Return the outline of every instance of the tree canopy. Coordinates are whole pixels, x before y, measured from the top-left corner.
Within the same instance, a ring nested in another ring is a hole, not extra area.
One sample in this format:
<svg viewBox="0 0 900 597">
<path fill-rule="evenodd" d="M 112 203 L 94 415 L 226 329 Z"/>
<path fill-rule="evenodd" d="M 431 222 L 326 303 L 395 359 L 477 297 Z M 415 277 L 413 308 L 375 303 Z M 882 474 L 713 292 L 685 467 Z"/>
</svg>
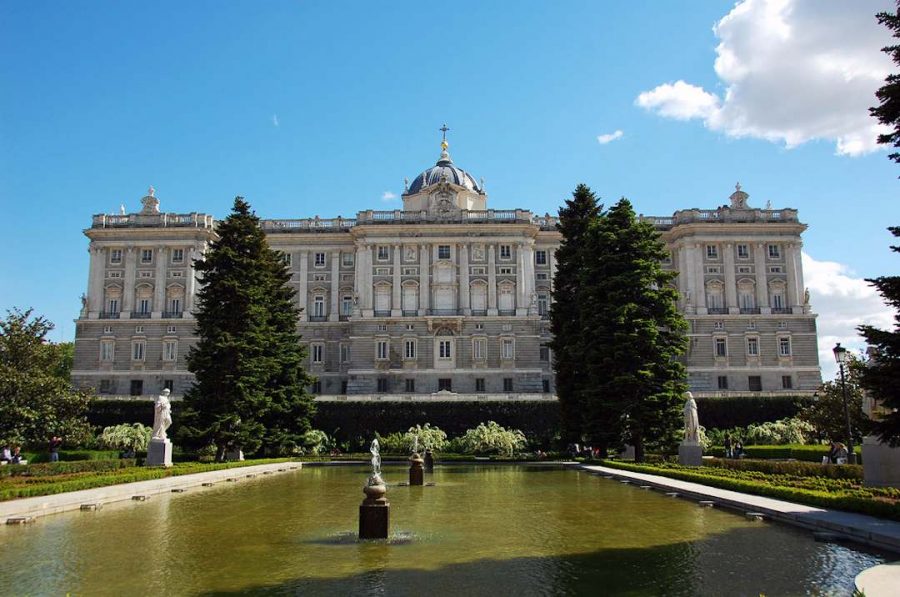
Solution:
<svg viewBox="0 0 900 597">
<path fill-rule="evenodd" d="M 198 342 L 188 355 L 188 367 L 197 380 L 186 395 L 180 434 L 182 439 L 195 445 L 215 444 L 218 460 L 223 459 L 227 450 L 238 449 L 276 454 L 289 452 L 303 443 L 303 436 L 309 429 L 314 406 L 307 388 L 313 381 L 304 370 L 306 354 L 297 329 L 299 312 L 284 255 L 269 248 L 257 217 L 243 198 L 236 197 L 232 213 L 217 226 L 218 237 L 195 266 L 201 286 L 198 295 L 197 324 Z"/>
<path fill-rule="evenodd" d="M 68 376 L 71 366 L 71 343 L 57 344 L 47 341 L 47 335 L 54 327 L 52 323 L 40 316 L 32 316 L 33 310 L 13 309 L 0 324 L 0 442 L 4 445 L 21 445 L 42 446 L 54 435 L 58 435 L 68 444 L 79 444 L 89 436 L 90 428 L 85 417 L 89 399 L 88 393 L 73 390 Z"/>
<path fill-rule="evenodd" d="M 879 135 L 878 142 L 882 144 L 889 144 L 900 149 L 900 74 L 892 73 L 887 76 L 884 85 L 876 91 L 876 95 L 880 105 L 870 108 L 870 113 L 883 124 L 894 128 L 891 132 Z M 876 15 L 878 22 L 889 29 L 895 39 L 900 39 L 900 2 L 898 2 L 898 9 L 896 13 L 882 12 Z M 890 55 L 895 65 L 900 66 L 900 44 L 893 44 L 882 49 L 882 51 Z M 893 161 L 900 162 L 900 152 L 893 152 L 888 157 Z"/>
</svg>

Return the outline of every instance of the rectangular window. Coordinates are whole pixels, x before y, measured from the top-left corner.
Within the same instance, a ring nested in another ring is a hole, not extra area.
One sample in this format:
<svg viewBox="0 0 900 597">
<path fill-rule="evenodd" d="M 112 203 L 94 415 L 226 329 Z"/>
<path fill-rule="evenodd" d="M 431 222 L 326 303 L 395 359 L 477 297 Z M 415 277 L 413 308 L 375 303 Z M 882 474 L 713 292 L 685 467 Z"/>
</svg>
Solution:
<svg viewBox="0 0 900 597">
<path fill-rule="evenodd" d="M 473 360 L 482 360 L 486 359 L 486 338 L 477 338 L 473 340 Z"/>
<path fill-rule="evenodd" d="M 439 378 L 438 383 L 438 391 L 452 391 L 452 380 L 449 378 Z"/>
<path fill-rule="evenodd" d="M 341 309 L 341 314 L 347 316 L 351 315 L 352 311 L 353 301 L 352 296 L 348 295 L 342 296 Z"/>
<path fill-rule="evenodd" d="M 404 355 L 405 359 L 416 359 L 417 349 L 417 344 L 416 340 L 412 339 L 407 339 L 404 343 Z"/>
<path fill-rule="evenodd" d="M 182 278 L 183 276 L 183 272 L 181 271 L 171 271 L 170 273 L 170 277 L 175 278 Z"/>
<path fill-rule="evenodd" d="M 708 259 L 718 259 L 718 245 L 706 245 L 706 255 Z"/>
<path fill-rule="evenodd" d="M 326 274 L 314 274 L 313 276 L 313 280 L 316 281 L 323 281 L 323 282 L 328 280 L 328 275 Z"/>
<path fill-rule="evenodd" d="M 501 342 L 501 358 L 505 360 L 510 360 L 514 358 L 514 344 L 512 339 L 503 339 Z"/>
<path fill-rule="evenodd" d="M 727 342 L 725 338 L 715 338 L 715 356 L 720 357 L 727 357 Z"/>
<path fill-rule="evenodd" d="M 139 305 L 138 312 L 142 314 L 147 314 L 151 312 L 151 300 L 147 298 L 141 298 L 139 301 Z"/>
<path fill-rule="evenodd" d="M 145 341 L 141 340 L 137 340 L 132 342 L 132 361 L 143 361 L 145 357 Z"/>
<path fill-rule="evenodd" d="M 484 328 L 484 324 L 482 323 L 476 323 L 475 325 L 475 329 L 478 330 L 483 330 Z"/>
<path fill-rule="evenodd" d="M 108 271 L 107 274 L 107 278 L 115 279 L 119 279 L 123 276 L 121 271 Z"/>
<path fill-rule="evenodd" d="M 500 245 L 500 258 L 505 260 L 511 259 L 511 245 Z"/>
<path fill-rule="evenodd" d="M 748 245 L 744 244 L 737 244 L 737 252 L 738 258 L 744 259 L 748 259 L 750 256 L 749 249 Z"/>
<path fill-rule="evenodd" d="M 549 362 L 550 358 L 550 348 L 542 345 L 539 349 L 539 357 L 540 361 L 545 362 Z"/>
<path fill-rule="evenodd" d="M 476 378 L 475 381 L 475 391 L 481 393 L 485 392 L 485 379 L 483 378 Z"/>
<path fill-rule="evenodd" d="M 752 268 L 749 266 L 739 266 L 737 269 L 738 273 L 743 273 L 748 274 L 752 273 Z"/>
<path fill-rule="evenodd" d="M 543 379 L 542 380 L 542 392 L 545 393 L 550 393 L 550 380 L 546 378 L 545 378 Z"/>
<path fill-rule="evenodd" d="M 389 260 L 389 247 L 385 246 L 377 246 L 377 261 L 385 261 Z"/>
<path fill-rule="evenodd" d="M 509 275 L 513 274 L 513 269 L 510 267 L 499 267 L 498 269 L 498 273 L 502 275 Z"/>
<path fill-rule="evenodd" d="M 100 385 L 99 392 L 102 394 L 107 394 L 112 393 L 112 384 L 110 379 L 100 379 Z"/>
<path fill-rule="evenodd" d="M 173 249 L 172 254 L 172 263 L 182 263 L 184 260 L 184 249 Z"/>
<path fill-rule="evenodd" d="M 727 390 L 728 388 L 728 377 L 726 376 L 718 376 L 718 389 L 723 390 Z"/>
<path fill-rule="evenodd" d="M 171 325 L 167 326 L 167 333 L 170 334 L 175 334 L 177 330 L 177 327 L 174 325 Z"/>
<path fill-rule="evenodd" d="M 787 329 L 788 326 L 786 321 L 780 321 L 778 325 L 778 328 L 781 329 Z"/>
<path fill-rule="evenodd" d="M 341 254 L 342 264 L 345 267 L 352 267 L 354 264 L 354 257 L 353 253 L 349 252 L 345 252 Z"/>
<path fill-rule="evenodd" d="M 341 362 L 346 363 L 350 362 L 351 358 L 350 357 L 350 346 L 346 344 L 340 344 L 340 354 Z"/>
<path fill-rule="evenodd" d="M 380 340 L 376 342 L 376 359 L 381 360 L 387 360 L 389 353 L 389 342 L 386 340 Z"/>
<path fill-rule="evenodd" d="M 387 378 L 377 378 L 377 392 L 384 393 L 388 392 L 388 382 Z"/>
<path fill-rule="evenodd" d="M 321 344 L 311 344 L 311 361 L 314 363 L 319 363 L 319 364 L 323 362 L 323 358 L 324 346 Z"/>
<path fill-rule="evenodd" d="M 165 340 L 163 343 L 163 360 L 166 361 L 172 362 L 177 360 L 177 340 Z"/>
<path fill-rule="evenodd" d="M 103 332 L 106 334 L 111 334 L 112 332 L 112 326 L 104 326 Z"/>
<path fill-rule="evenodd" d="M 542 293 L 537 296 L 538 315 L 544 316 L 549 314 L 549 295 Z"/>
<path fill-rule="evenodd" d="M 779 337 L 779 356 L 791 356 L 791 341 L 789 337 Z"/>
<path fill-rule="evenodd" d="M 311 393 L 316 394 L 321 394 L 322 392 L 322 388 L 321 381 L 317 380 L 312 383 L 311 389 Z"/>
<path fill-rule="evenodd" d="M 347 394 L 347 389 L 348 383 L 346 380 L 342 380 L 341 383 L 341 392 L 342 396 Z"/>
<path fill-rule="evenodd" d="M 135 334 L 144 334 L 144 326 L 140 325 L 135 327 Z"/>
<path fill-rule="evenodd" d="M 153 251 L 152 249 L 141 249 L 141 263 L 147 264 L 148 263 L 152 263 Z"/>
<path fill-rule="evenodd" d="M 406 324 L 404 328 L 408 331 L 413 331 L 414 329 L 414 324 Z"/>
<path fill-rule="evenodd" d="M 289 253 L 283 253 L 281 256 L 283 263 L 287 266 L 291 266 L 292 264 L 292 255 Z"/>
<path fill-rule="evenodd" d="M 750 391 L 758 392 L 762 390 L 761 376 L 748 376 L 748 385 Z"/>
<path fill-rule="evenodd" d="M 130 395 L 135 396 L 139 396 L 143 394 L 143 380 L 130 380 Z"/>
<path fill-rule="evenodd" d="M 724 328 L 724 322 L 720 321 L 716 321 L 715 323 L 714 321 L 714 329 L 719 330 L 725 329 Z"/>
<path fill-rule="evenodd" d="M 122 249 L 110 249 L 110 264 L 120 264 L 122 261 Z"/>
<path fill-rule="evenodd" d="M 152 278 L 154 273 L 153 271 L 140 271 L 139 273 L 138 271 L 139 278 Z"/>
<path fill-rule="evenodd" d="M 414 393 L 415 391 L 415 379 L 405 379 L 405 392 L 408 393 Z"/>
<path fill-rule="evenodd" d="M 109 362 L 114 361 L 114 353 L 115 345 L 114 341 L 110 340 L 101 341 L 100 348 L 100 361 Z"/>
<path fill-rule="evenodd" d="M 326 257 L 325 253 L 318 252 L 314 254 L 314 267 L 320 268 L 325 266 L 326 262 Z"/>
<path fill-rule="evenodd" d="M 759 356 L 758 338 L 754 337 L 749 337 L 751 338 L 747 338 L 747 352 L 748 356 L 754 357 Z"/>
<path fill-rule="evenodd" d="M 540 281 L 545 281 L 549 279 L 549 277 L 547 273 L 537 273 L 536 275 L 536 279 Z"/>
<path fill-rule="evenodd" d="M 513 379 L 511 378 L 503 378 L 503 391 L 506 392 L 512 392 L 513 390 Z"/>
<path fill-rule="evenodd" d="M 444 359 L 450 359 L 452 356 L 451 345 L 451 341 L 447 340 L 440 340 L 439 343 L 439 358 Z"/>
<path fill-rule="evenodd" d="M 780 246 L 776 244 L 768 244 L 768 254 L 769 258 L 776 259 L 780 258 Z"/>
<path fill-rule="evenodd" d="M 446 260 L 450 260 L 450 245 L 438 245 L 438 259 Z"/>
<path fill-rule="evenodd" d="M 792 377 L 789 375 L 784 375 L 786 376 L 782 376 L 782 388 L 785 389 L 792 389 Z"/>
<path fill-rule="evenodd" d="M 314 296 L 313 317 L 325 317 L 325 301 L 324 296 Z"/>
<path fill-rule="evenodd" d="M 182 310 L 181 307 L 181 298 L 172 298 L 169 302 L 169 312 L 173 314 L 180 314 Z"/>
<path fill-rule="evenodd" d="M 770 267 L 769 268 L 769 273 L 778 274 L 782 273 L 782 267 L 780 266 L 772 266 Z"/>
<path fill-rule="evenodd" d="M 778 293 L 779 294 L 773 294 L 771 298 L 772 298 L 772 307 L 778 309 L 784 308 L 784 298 L 782 294 Z"/>
<path fill-rule="evenodd" d="M 547 252 L 544 250 L 536 250 L 535 253 L 535 263 L 538 265 L 546 265 L 547 261 Z"/>
</svg>

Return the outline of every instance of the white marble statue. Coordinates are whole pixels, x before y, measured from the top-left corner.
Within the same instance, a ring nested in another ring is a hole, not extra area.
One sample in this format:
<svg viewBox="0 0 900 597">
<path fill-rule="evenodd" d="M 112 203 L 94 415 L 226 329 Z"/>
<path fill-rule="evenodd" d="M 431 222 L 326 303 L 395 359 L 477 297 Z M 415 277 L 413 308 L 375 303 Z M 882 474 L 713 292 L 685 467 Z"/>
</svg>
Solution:
<svg viewBox="0 0 900 597">
<path fill-rule="evenodd" d="M 373 469 L 373 476 L 380 476 L 381 472 L 381 462 L 379 442 L 376 437 L 372 442 L 370 446 L 370 452 L 372 455 L 371 461 Z"/>
<path fill-rule="evenodd" d="M 698 443 L 699 441 L 699 423 L 697 405 L 693 397 L 691 392 L 686 392 L 686 399 L 683 410 L 684 418 L 684 441 Z"/>
<path fill-rule="evenodd" d="M 166 430 L 172 424 L 171 411 L 171 404 L 169 400 L 170 389 L 166 388 L 162 392 L 156 399 L 154 407 L 154 421 L 152 433 L 152 439 L 167 440 Z"/>
</svg>

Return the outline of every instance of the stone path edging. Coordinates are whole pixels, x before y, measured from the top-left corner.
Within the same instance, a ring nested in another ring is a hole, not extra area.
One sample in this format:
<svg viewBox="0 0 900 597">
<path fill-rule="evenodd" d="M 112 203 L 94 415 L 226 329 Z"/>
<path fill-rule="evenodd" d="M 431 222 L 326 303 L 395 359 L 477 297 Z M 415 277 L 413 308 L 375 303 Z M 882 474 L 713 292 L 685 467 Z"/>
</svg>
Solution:
<svg viewBox="0 0 900 597">
<path fill-rule="evenodd" d="M 613 476 L 617 479 L 639 480 L 643 484 L 698 500 L 711 500 L 721 506 L 745 512 L 758 512 L 771 519 L 817 531 L 824 531 L 860 543 L 900 554 L 900 522 L 882 519 L 867 515 L 813 507 L 771 498 L 722 489 L 652 474 L 641 473 L 596 465 L 576 465 L 579 469 Z"/>
<path fill-rule="evenodd" d="M 302 469 L 302 462 L 283 462 L 231 468 L 106 486 L 51 495 L 22 498 L 0 502 L 0 522 L 21 518 L 25 522 L 38 517 L 80 509 L 83 504 L 105 504 L 132 499 L 133 496 L 148 496 L 163 493 L 170 493 L 174 489 L 186 489 L 192 487 L 199 487 L 203 483 L 214 483 L 221 482 L 228 478 L 236 478 L 267 473 L 289 472 Z"/>
</svg>

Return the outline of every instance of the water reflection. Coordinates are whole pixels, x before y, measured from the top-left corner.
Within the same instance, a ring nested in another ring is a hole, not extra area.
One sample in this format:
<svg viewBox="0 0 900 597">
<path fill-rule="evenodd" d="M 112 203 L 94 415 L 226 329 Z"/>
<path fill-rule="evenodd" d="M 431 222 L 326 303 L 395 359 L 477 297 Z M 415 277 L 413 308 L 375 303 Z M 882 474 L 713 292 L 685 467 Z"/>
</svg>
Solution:
<svg viewBox="0 0 900 597">
<path fill-rule="evenodd" d="M 748 522 L 743 517 L 571 470 L 501 466 L 439 466 L 434 473 L 435 487 L 390 487 L 392 538 L 387 542 L 356 542 L 356 518 L 368 467 L 354 467 L 309 467 L 292 474 L 260 478 L 177 495 L 155 496 L 151 502 L 116 505 L 95 513 L 75 513 L 45 518 L 27 528 L 0 528 L 0 552 L 17 556 L 0 558 L 0 594 L 112 594 L 149 593 L 184 595 L 252 592 L 278 594 L 406 594 L 529 595 L 564 594 L 769 595 L 846 592 L 856 572 L 883 560 L 880 555 L 813 541 L 806 532 L 769 523 Z M 393 483 L 405 478 L 406 468 L 385 466 L 385 479 Z"/>
</svg>

